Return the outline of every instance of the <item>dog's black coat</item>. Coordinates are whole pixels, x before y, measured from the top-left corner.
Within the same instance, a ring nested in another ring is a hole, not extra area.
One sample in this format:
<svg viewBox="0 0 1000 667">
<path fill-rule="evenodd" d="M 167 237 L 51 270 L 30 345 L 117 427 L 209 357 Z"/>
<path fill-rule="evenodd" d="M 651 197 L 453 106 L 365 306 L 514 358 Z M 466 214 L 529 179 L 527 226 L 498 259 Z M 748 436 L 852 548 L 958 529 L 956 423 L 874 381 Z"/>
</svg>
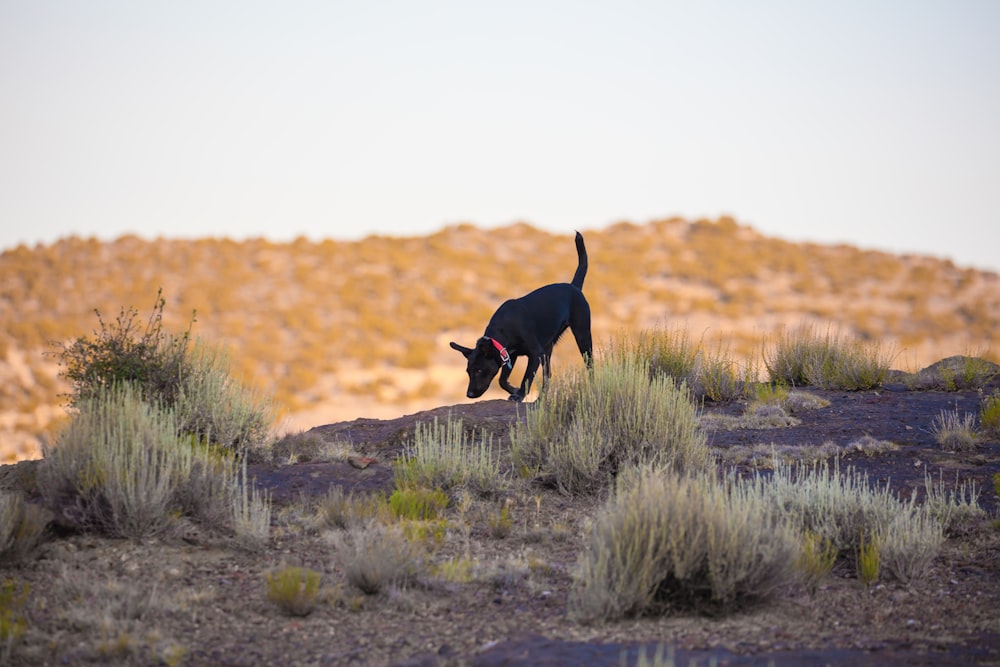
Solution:
<svg viewBox="0 0 1000 667">
<path fill-rule="evenodd" d="M 497 309 L 474 348 L 468 348 L 451 341 L 450 346 L 462 353 L 467 359 L 467 372 L 469 376 L 468 398 L 477 398 L 486 391 L 499 370 L 499 385 L 510 394 L 509 400 L 521 401 L 528 393 L 537 368 L 542 365 L 546 381 L 552 376 L 550 362 L 553 347 L 567 328 L 571 330 L 581 353 L 588 367 L 592 361 L 591 315 L 589 304 L 581 291 L 588 266 L 588 259 L 582 235 L 577 233 L 575 239 L 578 256 L 578 267 L 571 283 L 560 283 L 547 285 L 517 299 L 508 300 Z M 520 387 L 515 389 L 508 382 L 515 360 L 522 355 L 527 357 L 528 363 Z M 502 357 L 502 351 L 509 353 L 509 364 Z"/>
</svg>

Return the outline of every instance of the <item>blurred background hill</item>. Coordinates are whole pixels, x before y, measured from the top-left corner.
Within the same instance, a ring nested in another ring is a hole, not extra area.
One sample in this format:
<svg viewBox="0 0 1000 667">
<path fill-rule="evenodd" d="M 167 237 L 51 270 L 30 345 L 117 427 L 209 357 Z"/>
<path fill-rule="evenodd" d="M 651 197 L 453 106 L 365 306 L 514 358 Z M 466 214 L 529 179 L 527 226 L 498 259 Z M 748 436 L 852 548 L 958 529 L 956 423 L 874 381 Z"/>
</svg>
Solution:
<svg viewBox="0 0 1000 667">
<path fill-rule="evenodd" d="M 99 325 L 93 309 L 112 322 L 122 307 L 136 307 L 145 322 L 162 287 L 166 303 L 164 322 L 173 331 L 185 330 L 196 310 L 195 336 L 227 346 L 245 379 L 274 394 L 282 413 L 281 430 L 294 430 L 359 417 L 389 417 L 465 400 L 464 360 L 447 345 L 451 339 L 470 345 L 500 302 L 550 282 L 569 281 L 577 263 L 570 235 L 553 235 L 524 224 L 489 230 L 461 224 L 421 238 L 370 237 L 354 242 L 297 240 L 290 243 L 217 239 L 147 241 L 130 235 L 108 242 L 70 237 L 50 245 L 20 246 L 0 256 L 0 461 L 38 457 L 38 437 L 58 424 L 64 413 L 56 343 L 93 333 Z M 1000 276 L 929 256 L 896 255 L 848 246 L 793 243 L 765 236 L 728 218 L 711 221 L 661 220 L 641 225 L 623 223 L 584 232 L 591 262 L 584 289 L 592 306 L 597 349 L 619 333 L 662 325 L 686 328 L 694 338 L 725 345 L 737 357 L 758 354 L 763 340 L 780 329 L 808 323 L 880 341 L 898 352 L 894 367 L 912 371 L 951 354 L 974 353 L 998 360 L 990 345 L 1000 324 Z M 555 367 L 581 363 L 571 340 L 556 348 Z"/>
</svg>

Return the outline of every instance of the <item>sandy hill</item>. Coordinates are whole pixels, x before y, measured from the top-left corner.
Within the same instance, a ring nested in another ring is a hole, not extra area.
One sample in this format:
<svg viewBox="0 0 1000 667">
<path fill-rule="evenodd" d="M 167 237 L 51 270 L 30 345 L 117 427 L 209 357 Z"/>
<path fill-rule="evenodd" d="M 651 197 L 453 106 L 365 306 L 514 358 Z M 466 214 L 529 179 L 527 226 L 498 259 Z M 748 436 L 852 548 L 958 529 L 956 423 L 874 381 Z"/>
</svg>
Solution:
<svg viewBox="0 0 1000 667">
<path fill-rule="evenodd" d="M 228 345 L 242 372 L 273 394 L 286 413 L 284 428 L 301 428 L 356 417 L 388 417 L 461 400 L 464 393 L 464 361 L 446 344 L 451 340 L 472 343 L 499 302 L 549 282 L 568 281 L 577 265 L 572 239 L 519 224 L 489 231 L 465 225 L 414 238 L 370 237 L 357 242 L 178 240 L 123 238 L 107 243 L 71 237 L 51 245 L 15 248 L 0 256 L 0 459 L 9 460 L 37 455 L 37 436 L 62 416 L 58 368 L 49 343 L 88 334 L 97 327 L 95 308 L 110 320 L 126 305 L 148 315 L 160 286 L 167 301 L 167 327 L 182 331 L 197 310 L 196 335 Z M 810 323 L 881 341 L 899 351 L 896 367 L 912 370 L 950 354 L 973 352 L 997 359 L 989 348 L 1000 323 L 1000 276 L 932 257 L 895 255 L 842 245 L 797 244 L 767 237 L 726 217 L 716 221 L 663 220 L 641 225 L 623 223 L 584 232 L 591 260 L 585 288 L 594 312 L 594 333 L 598 346 L 620 332 L 660 325 L 686 327 L 694 336 L 722 342 L 736 355 L 754 354 L 766 336 L 782 327 Z M 555 354 L 555 366 L 579 363 L 573 344 L 563 344 Z"/>
</svg>

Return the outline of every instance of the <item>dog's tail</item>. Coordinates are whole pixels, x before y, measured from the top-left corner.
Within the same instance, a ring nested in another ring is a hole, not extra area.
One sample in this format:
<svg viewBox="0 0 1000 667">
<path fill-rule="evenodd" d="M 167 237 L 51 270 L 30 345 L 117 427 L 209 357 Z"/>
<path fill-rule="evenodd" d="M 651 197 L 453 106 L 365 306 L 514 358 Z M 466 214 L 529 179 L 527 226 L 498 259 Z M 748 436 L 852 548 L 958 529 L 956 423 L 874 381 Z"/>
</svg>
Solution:
<svg viewBox="0 0 1000 667">
<path fill-rule="evenodd" d="M 573 278 L 571 284 L 579 289 L 582 289 L 588 266 L 588 258 L 582 235 L 576 231 L 575 241 L 578 257 L 578 266 Z"/>
</svg>

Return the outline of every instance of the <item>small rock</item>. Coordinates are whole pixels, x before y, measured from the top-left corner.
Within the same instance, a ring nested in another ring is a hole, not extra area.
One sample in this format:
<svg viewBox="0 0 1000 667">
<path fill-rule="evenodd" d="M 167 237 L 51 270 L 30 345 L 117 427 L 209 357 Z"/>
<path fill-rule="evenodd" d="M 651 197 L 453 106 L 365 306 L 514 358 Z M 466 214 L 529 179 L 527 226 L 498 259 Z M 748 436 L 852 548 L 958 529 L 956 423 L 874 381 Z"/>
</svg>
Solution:
<svg viewBox="0 0 1000 667">
<path fill-rule="evenodd" d="M 377 462 L 375 458 L 360 456 L 350 456 L 347 460 L 351 466 L 357 469 L 364 469 Z"/>
</svg>

